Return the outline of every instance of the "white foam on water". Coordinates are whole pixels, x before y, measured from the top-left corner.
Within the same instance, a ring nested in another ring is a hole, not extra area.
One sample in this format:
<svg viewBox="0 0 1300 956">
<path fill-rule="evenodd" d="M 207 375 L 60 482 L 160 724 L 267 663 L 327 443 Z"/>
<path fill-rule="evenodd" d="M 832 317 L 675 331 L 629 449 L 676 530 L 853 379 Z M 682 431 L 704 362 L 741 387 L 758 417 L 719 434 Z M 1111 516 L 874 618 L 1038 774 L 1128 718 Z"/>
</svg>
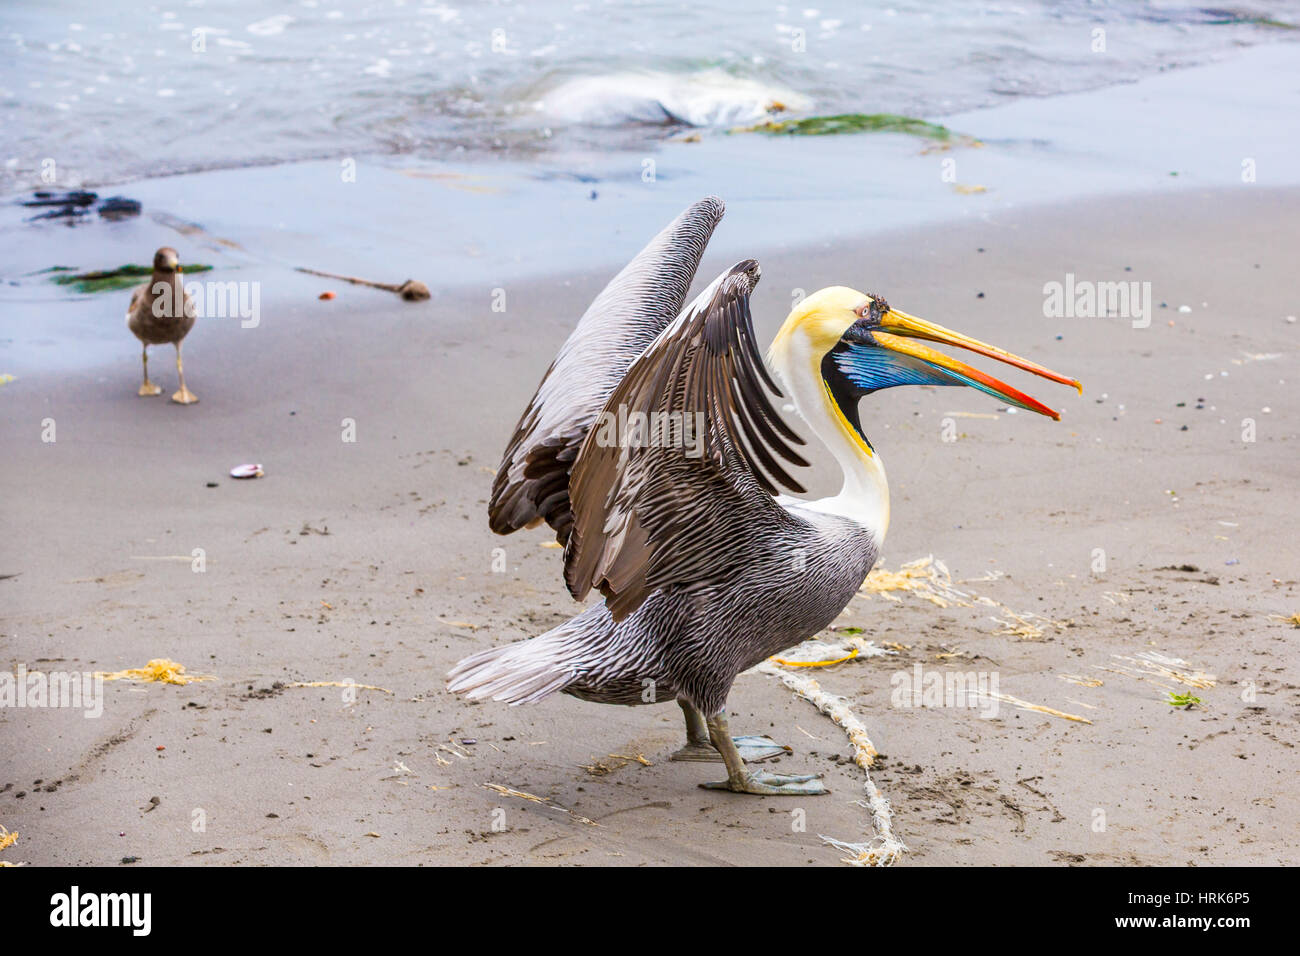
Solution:
<svg viewBox="0 0 1300 956">
<path fill-rule="evenodd" d="M 545 95 L 538 104 L 541 111 L 557 121 L 596 126 L 608 126 L 629 123 L 681 123 L 698 127 L 728 126 L 756 122 L 781 109 L 804 110 L 812 107 L 811 99 L 788 88 L 733 76 L 720 70 L 706 70 L 683 74 L 656 71 L 630 72 L 572 78 Z"/>
<path fill-rule="evenodd" d="M 270 36 L 282 33 L 288 25 L 294 21 L 294 17 L 286 14 L 279 14 L 251 23 L 246 27 L 247 31 L 258 36 Z"/>
</svg>

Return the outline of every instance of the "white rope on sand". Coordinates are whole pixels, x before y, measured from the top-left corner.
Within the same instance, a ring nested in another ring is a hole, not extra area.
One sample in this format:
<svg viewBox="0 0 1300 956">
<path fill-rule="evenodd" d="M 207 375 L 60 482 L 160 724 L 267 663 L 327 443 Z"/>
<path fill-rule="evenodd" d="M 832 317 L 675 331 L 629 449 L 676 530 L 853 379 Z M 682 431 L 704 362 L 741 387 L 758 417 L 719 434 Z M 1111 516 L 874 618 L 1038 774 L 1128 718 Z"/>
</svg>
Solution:
<svg viewBox="0 0 1300 956">
<path fill-rule="evenodd" d="M 842 861 L 857 866 L 885 866 L 894 863 L 908 848 L 893 835 L 891 807 L 871 778 L 869 770 L 878 754 L 862 722 L 852 713 L 845 699 L 825 692 L 816 680 L 802 672 L 805 667 L 825 666 L 894 653 L 853 635 L 837 634 L 831 643 L 812 638 L 778 657 L 763 662 L 753 669 L 777 678 L 844 729 L 854 749 L 854 760 L 864 773 L 867 802 L 859 803 L 871 812 L 875 835 L 867 843 L 849 843 L 822 836 L 826 843 L 853 854 Z M 1064 629 L 1070 622 L 1054 620 L 1031 612 L 1018 613 L 996 600 L 957 588 L 946 565 L 930 555 L 902 565 L 897 573 L 879 567 L 872 570 L 856 596 L 870 601 L 874 595 L 894 602 L 903 600 L 895 592 L 905 592 L 942 608 L 987 606 L 999 609 L 1012 620 L 992 619 L 1003 627 L 997 633 L 1032 641 L 1041 638 L 1048 627 Z M 1000 694 L 1004 702 L 1075 721 L 1090 722 L 1082 718 Z M 996 580 L 1002 572 L 992 572 L 971 582 Z"/>
<path fill-rule="evenodd" d="M 871 812 L 875 836 L 865 843 L 850 843 L 819 835 L 824 842 L 852 855 L 841 860 L 848 864 L 858 866 L 887 866 L 893 864 L 907 848 L 893 833 L 891 807 L 870 776 L 870 769 L 878 753 L 868 734 L 865 726 L 852 712 L 845 699 L 823 690 L 816 679 L 768 660 L 758 665 L 755 670 L 779 679 L 797 695 L 807 700 L 844 730 L 854 750 L 854 761 L 863 771 L 867 801 L 858 803 Z M 858 651 L 860 657 L 879 656 L 889 653 L 869 642 L 849 637 L 844 643 Z"/>
</svg>

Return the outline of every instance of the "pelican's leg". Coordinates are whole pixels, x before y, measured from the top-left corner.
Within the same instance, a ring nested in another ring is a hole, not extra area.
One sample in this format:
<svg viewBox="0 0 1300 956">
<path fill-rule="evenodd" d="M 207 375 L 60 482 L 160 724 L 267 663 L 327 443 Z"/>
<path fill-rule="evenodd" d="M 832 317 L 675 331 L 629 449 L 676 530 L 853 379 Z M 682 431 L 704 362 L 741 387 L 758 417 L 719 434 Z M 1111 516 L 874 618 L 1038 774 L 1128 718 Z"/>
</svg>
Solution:
<svg viewBox="0 0 1300 956">
<path fill-rule="evenodd" d="M 688 701 L 679 697 L 677 701 L 682 710 L 686 722 L 687 742 L 685 746 L 673 753 L 670 759 L 677 761 L 721 761 L 722 757 L 709 741 L 709 731 L 702 713 Z"/>
<path fill-rule="evenodd" d="M 710 737 L 715 747 L 721 754 L 727 769 L 728 777 L 726 781 L 700 784 L 704 788 L 730 790 L 734 792 L 761 795 L 815 795 L 828 793 L 818 774 L 797 775 L 781 774 L 760 770 L 747 770 L 731 737 L 725 711 L 707 719 Z"/>
<path fill-rule="evenodd" d="M 162 391 L 161 387 L 149 381 L 147 369 L 147 344 L 142 349 L 143 380 L 137 394 L 142 397 L 159 395 Z"/>
<path fill-rule="evenodd" d="M 700 761 L 721 762 L 723 757 L 710 741 L 707 723 L 702 713 L 686 699 L 677 698 L 685 718 L 687 735 L 687 744 L 673 753 L 670 759 L 677 761 Z M 731 738 L 745 763 L 755 763 L 792 752 L 791 748 L 780 745 L 768 737 L 757 734 Z"/>
<path fill-rule="evenodd" d="M 186 387 L 184 379 L 181 352 L 181 343 L 177 341 L 176 346 L 177 355 L 176 360 L 180 389 L 172 395 L 172 401 L 183 404 L 190 404 L 198 402 L 198 398 Z"/>
</svg>

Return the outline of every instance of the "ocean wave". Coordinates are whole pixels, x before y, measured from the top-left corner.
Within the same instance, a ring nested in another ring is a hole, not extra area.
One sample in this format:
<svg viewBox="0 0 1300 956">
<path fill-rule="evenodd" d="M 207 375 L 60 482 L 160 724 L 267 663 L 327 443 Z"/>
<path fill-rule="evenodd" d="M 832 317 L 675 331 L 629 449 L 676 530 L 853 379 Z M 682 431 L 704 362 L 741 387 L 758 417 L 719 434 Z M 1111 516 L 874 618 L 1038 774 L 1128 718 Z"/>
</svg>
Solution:
<svg viewBox="0 0 1300 956">
<path fill-rule="evenodd" d="M 756 122 L 782 109 L 805 110 L 813 106 L 810 98 L 782 86 L 735 76 L 716 69 L 682 74 L 656 71 L 626 72 L 571 78 L 543 95 L 537 106 L 547 117 L 560 122 L 593 126 L 678 123 L 698 127 L 725 126 Z"/>
</svg>

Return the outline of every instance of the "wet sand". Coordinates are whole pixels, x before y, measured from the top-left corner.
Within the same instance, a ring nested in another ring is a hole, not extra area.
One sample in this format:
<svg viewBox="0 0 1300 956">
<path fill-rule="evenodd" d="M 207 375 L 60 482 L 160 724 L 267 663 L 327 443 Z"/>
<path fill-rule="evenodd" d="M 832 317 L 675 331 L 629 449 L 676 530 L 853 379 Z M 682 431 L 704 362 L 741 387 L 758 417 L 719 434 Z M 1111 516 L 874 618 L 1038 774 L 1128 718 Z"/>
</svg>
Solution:
<svg viewBox="0 0 1300 956">
<path fill-rule="evenodd" d="M 334 282 L 267 283 L 260 327 L 202 320 L 186 344 L 186 379 L 202 401 L 189 408 L 137 397 L 138 349 L 123 328 L 117 358 L 84 370 L 31 371 L 4 387 L 1 574 L 0 643 L 4 668 L 110 672 L 167 656 L 217 680 L 183 686 L 109 682 L 100 719 L 67 710 L 0 708 L 0 823 L 21 836 L 2 858 L 39 864 L 410 864 L 837 864 L 843 854 L 818 839 L 868 840 L 871 828 L 844 733 L 766 675 L 742 675 L 731 697 L 733 729 L 768 733 L 795 749 L 778 767 L 824 772 L 832 794 L 814 799 L 762 799 L 698 789 L 719 768 L 667 761 L 682 734 L 677 707 L 609 708 L 559 696 L 529 708 L 467 703 L 443 690 L 443 673 L 466 652 L 539 633 L 577 610 L 560 583 L 560 555 L 541 529 L 501 539 L 488 532 L 484 508 L 492 474 L 517 415 L 567 332 L 610 270 L 510 284 L 506 313 L 492 312 L 492 289 L 444 291 L 419 306 Z M 1295 629 L 1277 618 L 1300 612 L 1297 457 L 1295 260 L 1300 253 L 1300 192 L 1249 187 L 988 213 L 985 218 L 794 249 L 754 249 L 765 271 L 753 308 L 764 342 L 784 319 L 793 289 L 844 283 L 1082 379 L 1084 396 L 1026 377 L 1008 379 L 1063 411 L 1062 422 L 1000 411 L 993 400 L 967 389 L 897 389 L 863 400 L 862 420 L 890 475 L 893 502 L 886 568 L 933 553 L 968 590 L 1071 625 L 1031 640 L 999 633 L 998 610 L 858 597 L 840 621 L 902 651 L 817 672 L 826 689 L 846 696 L 883 754 L 872 774 L 892 806 L 906 864 L 1202 864 L 1300 862 Z M 929 670 L 997 672 L 1002 693 L 1092 720 L 1090 725 L 1004 705 L 991 721 L 968 709 L 891 707 L 891 677 L 920 663 Z M 1043 285 L 1070 272 L 1083 279 L 1150 281 L 1155 312 L 1147 329 L 1118 318 L 1043 319 Z M 1159 684 L 1116 672 L 1140 652 L 1158 652 L 1218 678 L 1190 711 L 1170 707 Z M 151 366 L 166 395 L 176 387 L 170 355 L 156 348 Z M 237 483 L 226 472 L 240 462 L 263 462 L 265 478 Z M 292 682 L 351 681 L 392 691 L 300 687 Z M 106 323 L 119 323 L 125 294 L 101 297 Z M 490 783 L 540 796 L 571 813 L 485 788 Z M 731 262 L 708 254 L 696 288 Z M 191 571 L 192 549 L 204 549 L 206 571 Z M 493 573 L 494 548 L 505 548 L 506 572 Z M 1255 442 L 1241 441 L 1245 418 L 1256 421 Z M 957 441 L 942 441 L 945 417 L 956 423 Z M 356 442 L 343 442 L 344 419 L 355 420 Z M 52 417 L 58 441 L 39 440 Z"/>
</svg>

